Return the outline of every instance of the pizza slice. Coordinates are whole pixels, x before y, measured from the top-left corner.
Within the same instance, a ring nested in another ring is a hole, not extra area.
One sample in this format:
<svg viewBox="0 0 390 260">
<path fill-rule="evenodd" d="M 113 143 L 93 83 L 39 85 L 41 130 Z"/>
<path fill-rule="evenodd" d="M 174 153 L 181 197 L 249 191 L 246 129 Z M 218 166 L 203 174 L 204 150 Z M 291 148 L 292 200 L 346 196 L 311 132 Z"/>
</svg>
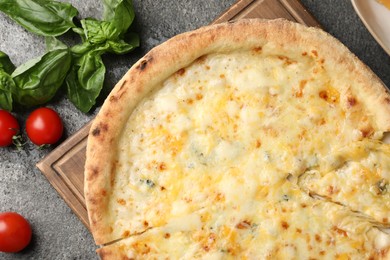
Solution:
<svg viewBox="0 0 390 260">
<path fill-rule="evenodd" d="M 307 232 L 296 238 L 300 243 L 295 242 L 291 243 L 276 240 L 271 243 L 257 240 L 251 240 L 250 244 L 245 246 L 246 250 L 241 251 L 237 255 L 233 255 L 227 249 L 219 248 L 205 249 L 208 245 L 212 246 L 216 243 L 223 244 L 226 238 L 235 237 L 237 230 L 227 232 L 223 238 L 215 236 L 214 233 L 205 234 L 205 244 L 195 239 L 200 233 L 196 231 L 180 231 L 172 232 L 169 228 L 161 227 L 156 229 L 150 230 L 140 235 L 122 240 L 121 242 L 110 245 L 97 250 L 101 259 L 235 259 L 239 258 L 246 259 L 256 258 L 260 255 L 265 259 L 301 259 L 308 257 L 322 259 L 327 257 L 331 259 L 351 259 L 355 258 L 359 259 L 363 258 L 368 259 L 387 259 L 388 247 L 383 249 L 376 250 L 374 241 L 379 240 L 377 247 L 382 248 L 380 240 L 388 240 L 388 234 L 382 232 L 377 229 L 371 229 L 367 233 L 353 232 L 348 233 L 343 229 L 337 227 L 333 227 L 329 230 L 329 234 L 334 234 L 334 236 L 326 235 L 327 240 L 322 243 L 324 244 L 329 242 L 330 246 L 325 246 L 319 243 L 312 248 L 322 248 L 319 250 L 309 250 L 306 245 L 311 244 L 305 240 L 308 236 Z M 243 241 L 248 241 L 240 236 L 236 236 Z M 254 233 L 250 238 L 255 237 L 260 238 Z M 317 239 L 322 240 L 322 236 L 317 236 Z M 264 247 L 258 245 L 254 245 L 259 242 Z M 344 238 L 348 236 L 353 236 L 354 238 Z M 368 241 L 371 241 L 374 245 L 370 245 Z M 239 248 L 239 245 L 235 243 L 235 247 Z M 263 253 L 261 249 L 267 249 Z M 365 247 L 360 247 L 363 243 Z M 339 253 L 334 252 L 339 249 Z M 348 240 L 351 244 L 344 241 Z M 338 244 L 337 248 L 333 247 Z M 370 252 L 362 251 L 362 249 Z"/>
<path fill-rule="evenodd" d="M 348 207 L 352 210 L 363 213 L 372 218 L 378 222 L 389 226 L 390 218 L 390 188 L 389 184 L 390 180 L 390 145 L 378 141 L 368 140 L 353 143 L 336 151 L 335 154 L 329 155 L 328 160 L 332 161 L 334 166 L 336 160 L 338 167 L 330 171 L 325 171 L 311 170 L 300 176 L 299 181 L 300 187 L 309 193 L 314 195 L 318 195 L 334 202 L 339 203 Z"/>
<path fill-rule="evenodd" d="M 266 259 L 385 259 L 390 256 L 390 236 L 389 231 L 372 224 L 370 220 L 363 217 L 344 206 L 310 197 L 299 189 L 295 184 L 288 182 L 282 182 L 270 188 L 268 193 L 262 192 L 262 197 L 250 202 L 249 211 L 246 205 L 228 205 L 223 209 L 204 208 L 196 212 L 173 219 L 164 226 L 149 229 L 142 233 L 101 248 L 97 251 L 102 259 L 254 259 L 260 257 Z"/>
</svg>

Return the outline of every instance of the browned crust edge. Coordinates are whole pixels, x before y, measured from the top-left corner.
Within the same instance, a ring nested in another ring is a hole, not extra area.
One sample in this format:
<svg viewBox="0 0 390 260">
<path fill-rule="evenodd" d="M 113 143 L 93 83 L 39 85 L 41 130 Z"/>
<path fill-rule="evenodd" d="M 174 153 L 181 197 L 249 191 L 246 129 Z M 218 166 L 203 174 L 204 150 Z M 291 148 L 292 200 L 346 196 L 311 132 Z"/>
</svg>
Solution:
<svg viewBox="0 0 390 260">
<path fill-rule="evenodd" d="M 357 94 L 370 112 L 376 118 L 377 128 L 387 132 L 390 128 L 390 98 L 386 88 L 377 76 L 343 45 L 337 40 L 320 29 L 308 27 L 282 19 L 271 20 L 255 19 L 244 19 L 239 21 L 208 26 L 176 36 L 151 50 L 132 67 L 117 84 L 106 100 L 93 123 L 89 134 L 85 168 L 85 198 L 88 211 L 91 230 L 97 244 L 104 244 L 117 239 L 111 235 L 109 221 L 106 214 L 109 199 L 110 183 L 114 176 L 112 169 L 115 162 L 115 154 L 116 144 L 122 130 L 133 110 L 140 100 L 144 97 L 157 85 L 179 69 L 187 66 L 201 56 L 216 52 L 227 52 L 242 49 L 256 48 L 270 42 L 283 49 L 293 48 L 297 45 L 309 46 L 317 51 L 320 56 L 327 57 L 327 63 L 336 64 L 347 73 L 352 73 L 357 82 L 363 83 L 363 89 L 352 89 L 352 92 Z"/>
<path fill-rule="evenodd" d="M 109 246 L 97 249 L 96 251 L 99 256 L 101 260 L 116 259 L 116 260 L 125 259 L 129 259 L 123 251 L 118 245 L 111 245 Z"/>
</svg>

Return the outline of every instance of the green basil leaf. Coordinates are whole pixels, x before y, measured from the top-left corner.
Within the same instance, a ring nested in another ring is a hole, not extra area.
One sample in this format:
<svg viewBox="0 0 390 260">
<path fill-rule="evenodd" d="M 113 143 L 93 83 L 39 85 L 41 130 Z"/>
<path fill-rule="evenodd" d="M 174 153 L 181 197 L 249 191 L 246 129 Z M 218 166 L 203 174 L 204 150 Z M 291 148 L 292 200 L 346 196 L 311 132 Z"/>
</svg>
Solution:
<svg viewBox="0 0 390 260">
<path fill-rule="evenodd" d="M 62 84 L 70 68 L 72 58 L 69 49 L 58 49 L 49 52 L 44 55 L 25 64 L 17 68 L 12 75 L 17 87 L 13 97 L 20 104 L 26 106 L 32 106 L 42 104 L 47 102 L 54 96 L 58 89 Z"/>
<path fill-rule="evenodd" d="M 14 65 L 11 61 L 7 54 L 3 53 L 5 52 L 0 51 L 0 71 L 2 70 L 9 74 L 10 74 L 15 70 L 15 66 Z"/>
<path fill-rule="evenodd" d="M 38 57 L 31 59 L 17 67 L 12 74 L 12 76 L 22 74 L 23 72 L 28 70 L 33 67 L 38 63 L 41 61 L 42 57 Z"/>
<path fill-rule="evenodd" d="M 5 91 L 0 89 L 0 108 L 4 110 L 11 111 L 12 111 L 13 107 L 12 93 Z"/>
<path fill-rule="evenodd" d="M 65 80 L 67 88 L 67 94 L 69 99 L 77 108 L 83 112 L 87 113 L 93 106 L 96 102 L 96 99 L 99 95 L 103 86 L 105 74 L 106 70 L 101 57 L 101 51 L 90 51 L 85 54 L 80 58 L 75 61 L 68 75 Z"/>
<path fill-rule="evenodd" d="M 13 106 L 12 91 L 16 88 L 15 83 L 10 75 L 4 71 L 0 71 L 0 108 L 3 109 L 10 111 L 12 110 Z"/>
<path fill-rule="evenodd" d="M 108 42 L 109 46 L 109 52 L 112 52 L 116 54 L 123 54 L 127 53 L 131 51 L 139 45 L 137 45 L 129 44 L 122 40 L 118 41 L 110 41 Z"/>
<path fill-rule="evenodd" d="M 122 36 L 126 33 L 133 21 L 135 17 L 135 14 L 133 5 L 131 0 L 123 0 L 119 2 L 119 3 L 115 8 L 113 17 L 109 20 L 114 28 L 116 28 L 116 30 L 120 32 L 119 35 Z"/>
<path fill-rule="evenodd" d="M 140 41 L 138 35 L 134 33 L 127 33 L 124 40 L 110 41 L 108 41 L 109 48 L 108 49 L 109 52 L 117 54 L 124 54 L 129 52 L 140 45 Z"/>
<path fill-rule="evenodd" d="M 105 42 L 109 39 L 117 39 L 120 33 L 110 22 L 102 21 L 97 20 L 88 18 L 90 19 L 85 19 L 81 20 L 81 23 L 84 30 L 85 37 L 88 42 L 92 44 L 101 44 Z"/>
<path fill-rule="evenodd" d="M 0 0 L 0 10 L 6 14 L 12 19 L 29 31 L 36 34 L 44 36 L 56 36 L 61 35 L 74 26 L 73 19 L 78 13 L 77 9 L 70 4 L 49 0 Z"/>
<path fill-rule="evenodd" d="M 103 20 L 108 21 L 109 21 L 113 19 L 115 15 L 115 10 L 117 7 L 123 0 L 103 0 L 103 5 L 104 9 L 103 16 Z"/>
</svg>

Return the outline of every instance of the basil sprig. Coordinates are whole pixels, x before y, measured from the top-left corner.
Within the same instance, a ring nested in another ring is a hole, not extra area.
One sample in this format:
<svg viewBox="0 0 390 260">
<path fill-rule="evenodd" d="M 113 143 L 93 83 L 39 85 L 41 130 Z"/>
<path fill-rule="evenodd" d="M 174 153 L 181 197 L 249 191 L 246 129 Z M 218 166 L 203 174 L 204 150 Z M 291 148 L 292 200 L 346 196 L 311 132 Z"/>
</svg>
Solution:
<svg viewBox="0 0 390 260">
<path fill-rule="evenodd" d="M 114 1 L 104 0 L 105 5 L 104 20 L 98 20 L 90 18 L 81 20 L 82 28 L 77 28 L 73 30 L 81 36 L 82 43 L 73 47 L 72 51 L 74 59 L 73 65 L 66 79 L 67 93 L 68 97 L 77 108 L 84 112 L 88 112 L 93 106 L 102 89 L 104 82 L 105 68 L 101 56 L 106 52 L 118 54 L 124 54 L 129 52 L 140 45 L 138 35 L 129 33 L 127 31 L 133 21 L 135 16 L 131 0 L 120 0 Z"/>
<path fill-rule="evenodd" d="M 24 106 L 33 106 L 46 103 L 53 97 L 61 86 L 66 85 L 67 95 L 70 101 L 79 109 L 84 112 L 88 112 L 94 105 L 103 87 L 106 70 L 101 56 L 107 52 L 118 54 L 125 54 L 139 46 L 139 39 L 137 34 L 127 32 L 134 19 L 135 15 L 131 0 L 103 0 L 104 8 L 103 20 L 88 18 L 81 20 L 81 28 L 74 25 L 73 18 L 79 13 L 71 4 L 48 0 L 0 0 L 0 9 L 10 17 L 29 31 L 36 34 L 46 36 L 47 52 L 40 57 L 30 60 L 16 69 L 6 54 L 0 51 L 0 108 L 12 110 L 14 101 Z M 81 43 L 70 48 L 54 37 L 62 34 L 71 29 L 81 36 Z"/>
</svg>

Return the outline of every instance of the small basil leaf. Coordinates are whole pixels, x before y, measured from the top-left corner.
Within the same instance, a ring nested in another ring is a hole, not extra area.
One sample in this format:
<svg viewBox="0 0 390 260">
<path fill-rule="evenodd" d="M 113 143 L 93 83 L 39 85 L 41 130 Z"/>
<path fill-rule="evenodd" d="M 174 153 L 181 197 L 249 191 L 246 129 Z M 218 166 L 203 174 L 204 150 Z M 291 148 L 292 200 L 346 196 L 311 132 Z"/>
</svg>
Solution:
<svg viewBox="0 0 390 260">
<path fill-rule="evenodd" d="M 110 22 L 103 21 L 99 21 L 94 19 L 85 19 L 81 20 L 82 27 L 83 27 L 86 40 L 92 44 L 101 44 L 108 40 L 109 39 L 115 39 L 117 38 L 119 34 L 118 30 L 114 27 L 112 25 Z"/>
<path fill-rule="evenodd" d="M 103 20 L 108 21 L 113 19 L 115 15 L 115 10 L 117 7 L 123 0 L 103 0 L 103 5 L 104 9 L 103 16 Z"/>
<path fill-rule="evenodd" d="M 2 70 L 9 74 L 10 74 L 15 70 L 15 66 L 14 65 L 11 61 L 7 54 L 3 53 L 5 52 L 0 51 L 0 71 Z"/>
<path fill-rule="evenodd" d="M 16 88 L 14 82 L 12 78 L 9 74 L 4 71 L 0 71 L 0 108 L 9 111 L 11 111 L 13 106 L 12 91 Z"/>
<path fill-rule="evenodd" d="M 42 104 L 47 102 L 54 96 L 58 89 L 62 84 L 68 72 L 71 65 L 71 55 L 68 49 L 59 49 L 48 52 L 43 56 L 28 62 L 27 65 L 23 65 L 17 68 L 12 75 L 17 87 L 13 98 L 20 104 L 26 106 L 32 106 Z"/>
<path fill-rule="evenodd" d="M 112 52 L 116 54 L 124 54 L 129 52 L 133 50 L 138 45 L 134 45 L 124 42 L 126 41 L 120 40 L 118 41 L 108 41 L 109 47 L 109 52 Z"/>
<path fill-rule="evenodd" d="M 129 33 L 125 34 L 124 40 L 110 41 L 108 41 L 109 48 L 108 51 L 117 54 L 124 54 L 129 52 L 140 45 L 140 42 L 139 37 L 137 34 L 133 33 Z"/>
<path fill-rule="evenodd" d="M 53 36 L 49 36 L 45 37 L 46 46 L 46 50 L 47 52 L 58 49 L 66 49 L 68 48 L 67 45 L 66 45 L 55 37 Z"/>
<path fill-rule="evenodd" d="M 36 34 L 44 36 L 57 36 L 63 34 L 71 28 L 74 27 L 73 19 L 78 13 L 77 9 L 72 6 L 71 4 L 48 0 L 0 0 L 0 10 L 6 14 L 12 19 L 29 31 Z"/>
<path fill-rule="evenodd" d="M 135 14 L 132 2 L 131 0 L 122 0 L 117 6 L 115 9 L 113 18 L 110 21 L 113 27 L 117 29 L 120 33 L 119 35 L 122 36 L 125 34 L 132 23 L 135 17 Z"/>
<path fill-rule="evenodd" d="M 99 95 L 103 86 L 105 74 L 106 70 L 102 60 L 100 51 L 90 51 L 85 54 L 74 63 L 66 79 L 67 93 L 69 99 L 77 108 L 83 112 L 87 113 L 93 106 L 96 102 L 96 99 Z"/>
</svg>

